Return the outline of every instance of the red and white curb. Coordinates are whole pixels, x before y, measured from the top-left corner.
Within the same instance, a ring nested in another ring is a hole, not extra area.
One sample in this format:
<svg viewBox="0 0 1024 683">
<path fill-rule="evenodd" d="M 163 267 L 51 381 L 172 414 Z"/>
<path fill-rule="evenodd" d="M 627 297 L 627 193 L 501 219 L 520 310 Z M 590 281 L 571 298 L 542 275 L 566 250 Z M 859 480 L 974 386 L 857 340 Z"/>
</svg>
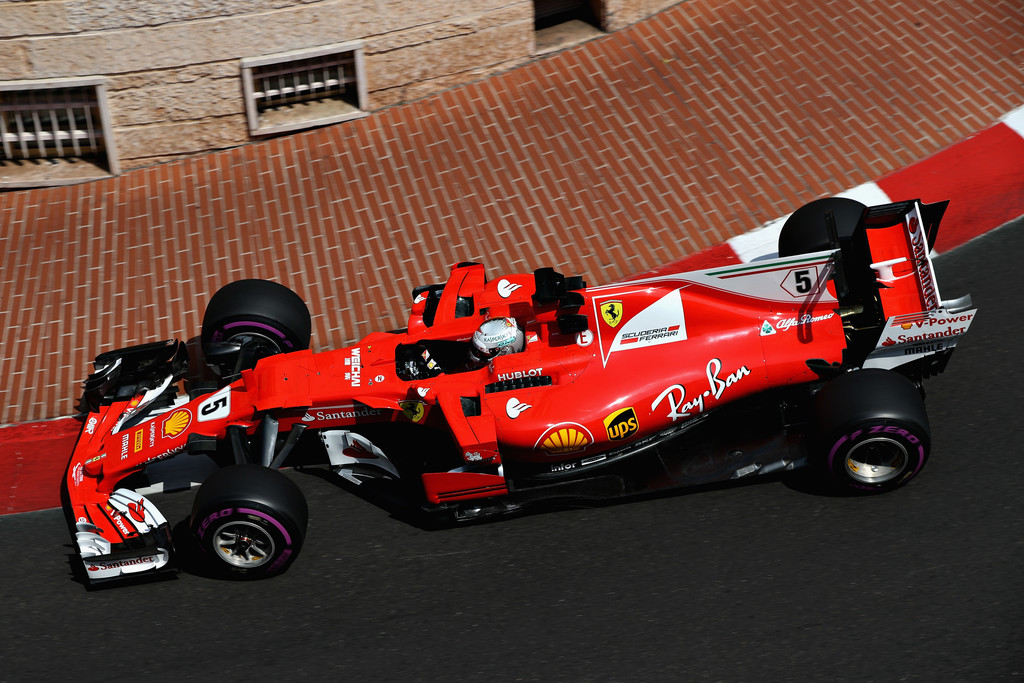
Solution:
<svg viewBox="0 0 1024 683">
<path fill-rule="evenodd" d="M 919 162 L 881 178 L 839 194 L 870 206 L 919 197 L 925 203 L 950 200 L 934 251 L 944 253 L 1024 214 L 1024 105 L 999 119 L 994 125 Z M 71 417 L 48 421 L 0 427 L 0 514 L 38 510 L 60 506 L 61 480 L 81 424 Z M 776 253 L 778 236 L 786 217 L 782 217 L 750 232 L 675 263 L 664 266 L 651 273 L 687 268 L 693 270 L 747 262 Z M 186 486 L 201 479 L 208 468 L 208 459 L 182 455 L 159 465 L 165 488 Z"/>
<path fill-rule="evenodd" d="M 950 200 L 950 206 L 944 221 L 935 253 L 943 253 L 1024 214 L 1024 106 L 1003 117 L 989 128 L 913 165 L 879 179 L 853 188 L 838 194 L 869 206 L 917 198 L 927 202 Z M 748 262 L 777 254 L 778 237 L 788 214 L 752 231 L 729 239 L 724 245 L 708 250 L 707 257 L 721 261 L 699 266 L 704 267 Z"/>
<path fill-rule="evenodd" d="M 776 256 L 779 236 L 783 225 L 791 213 L 772 221 L 763 226 L 752 231 L 729 239 L 726 243 L 732 250 L 739 262 L 745 263 L 761 258 Z M 838 196 L 855 200 L 869 206 L 891 203 L 892 199 L 875 183 L 870 182 L 841 193 Z"/>
</svg>

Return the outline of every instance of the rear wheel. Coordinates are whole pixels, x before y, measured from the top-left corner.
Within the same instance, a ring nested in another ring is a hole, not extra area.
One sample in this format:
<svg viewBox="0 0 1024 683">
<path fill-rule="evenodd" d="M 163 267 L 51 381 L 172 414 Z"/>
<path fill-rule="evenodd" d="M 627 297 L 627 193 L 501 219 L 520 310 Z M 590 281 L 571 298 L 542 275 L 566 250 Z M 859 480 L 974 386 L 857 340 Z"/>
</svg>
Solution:
<svg viewBox="0 0 1024 683">
<path fill-rule="evenodd" d="M 840 487 L 855 492 L 884 492 L 903 486 L 923 468 L 930 450 L 930 430 L 923 400 L 917 387 L 909 380 L 895 372 L 877 369 L 867 369 L 844 374 L 829 382 L 815 397 L 815 409 L 819 426 L 820 442 L 819 464 Z"/>
<path fill-rule="evenodd" d="M 778 246 L 779 256 L 784 257 L 832 249 L 826 213 L 831 210 L 835 220 L 837 236 L 842 240 L 847 239 L 852 235 L 867 207 L 863 204 L 851 199 L 839 197 L 830 197 L 815 200 L 801 207 L 786 220 L 780 233 Z"/>
<path fill-rule="evenodd" d="M 190 524 L 201 551 L 214 573 L 246 579 L 264 578 L 283 572 L 294 560 L 302 546 L 308 521 L 308 507 L 299 488 L 281 472 L 256 465 L 233 465 L 217 471 L 202 484 L 194 502 Z"/>
</svg>

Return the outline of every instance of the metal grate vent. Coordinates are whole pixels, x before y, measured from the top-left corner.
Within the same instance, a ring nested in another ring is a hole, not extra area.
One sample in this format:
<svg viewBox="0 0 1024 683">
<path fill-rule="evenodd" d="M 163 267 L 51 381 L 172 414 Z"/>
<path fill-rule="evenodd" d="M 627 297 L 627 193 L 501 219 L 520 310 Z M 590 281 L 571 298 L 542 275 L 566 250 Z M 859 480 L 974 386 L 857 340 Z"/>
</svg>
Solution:
<svg viewBox="0 0 1024 683">
<path fill-rule="evenodd" d="M 10 81 L 0 81 L 0 188 L 36 187 L 69 184 L 108 177 L 119 174 L 119 163 L 112 133 L 107 103 L 105 78 L 100 77 Z"/>
<path fill-rule="evenodd" d="M 245 59 L 241 61 L 250 131 L 255 134 L 276 133 L 332 123 L 362 116 L 365 91 L 362 81 L 362 53 L 359 44 L 343 44 L 305 51 Z"/>
<path fill-rule="evenodd" d="M 0 133 L 3 160 L 80 157 L 102 154 L 104 150 L 100 108 L 95 87 L 70 87 L 64 88 L 0 91 Z"/>
<path fill-rule="evenodd" d="M 278 106 L 325 98 L 340 98 L 355 106 L 359 103 L 355 91 L 356 81 L 354 56 L 350 53 L 339 54 L 253 68 L 253 79 L 257 89 L 254 93 L 258 111 L 262 112 Z"/>
</svg>

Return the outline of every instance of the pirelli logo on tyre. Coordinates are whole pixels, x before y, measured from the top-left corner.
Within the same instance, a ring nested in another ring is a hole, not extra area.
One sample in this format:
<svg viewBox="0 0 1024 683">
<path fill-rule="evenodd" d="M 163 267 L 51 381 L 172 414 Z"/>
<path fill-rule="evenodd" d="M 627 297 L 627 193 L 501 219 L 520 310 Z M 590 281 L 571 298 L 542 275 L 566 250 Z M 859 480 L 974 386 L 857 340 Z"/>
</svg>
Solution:
<svg viewBox="0 0 1024 683">
<path fill-rule="evenodd" d="M 615 441 L 623 440 L 636 433 L 639 429 L 638 420 L 635 411 L 633 407 L 628 407 L 614 412 L 604 419 L 604 424 L 609 441 Z"/>
</svg>

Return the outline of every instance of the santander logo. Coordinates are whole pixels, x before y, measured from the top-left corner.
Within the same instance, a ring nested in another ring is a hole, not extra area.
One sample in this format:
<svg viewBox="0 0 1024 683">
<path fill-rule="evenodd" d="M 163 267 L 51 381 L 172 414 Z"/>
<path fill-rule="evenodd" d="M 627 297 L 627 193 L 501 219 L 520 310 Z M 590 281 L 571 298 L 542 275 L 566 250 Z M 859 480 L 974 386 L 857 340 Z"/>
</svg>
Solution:
<svg viewBox="0 0 1024 683">
<path fill-rule="evenodd" d="M 883 332 L 876 348 L 881 348 L 954 338 L 966 333 L 976 313 L 976 309 L 956 314 L 952 314 L 940 309 L 936 311 L 927 311 L 915 314 L 894 317 Z"/>
</svg>

